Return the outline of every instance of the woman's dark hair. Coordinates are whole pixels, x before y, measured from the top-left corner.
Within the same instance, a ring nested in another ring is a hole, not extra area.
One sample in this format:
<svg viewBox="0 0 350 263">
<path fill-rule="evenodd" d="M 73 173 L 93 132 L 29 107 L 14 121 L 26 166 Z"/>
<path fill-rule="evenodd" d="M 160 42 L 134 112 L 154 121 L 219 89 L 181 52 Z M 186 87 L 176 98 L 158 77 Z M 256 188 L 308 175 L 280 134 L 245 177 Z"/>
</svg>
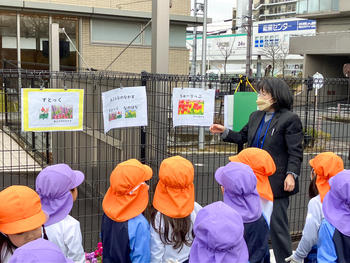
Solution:
<svg viewBox="0 0 350 263">
<path fill-rule="evenodd" d="M 317 176 L 314 176 L 310 183 L 309 188 L 309 197 L 310 199 L 318 195 L 319 193 L 319 192 L 316 185 L 316 180 Z"/>
<path fill-rule="evenodd" d="M 290 89 L 286 82 L 284 80 L 276 78 L 264 78 L 266 79 L 262 79 L 257 85 L 257 88 L 259 91 L 262 90 L 271 94 L 272 98 L 276 101 L 273 105 L 274 109 L 277 111 L 282 109 L 286 109 L 290 110 L 292 109 L 293 101 L 293 97 L 290 91 Z"/>
<path fill-rule="evenodd" d="M 9 251 L 12 255 L 14 252 L 14 251 L 17 247 L 12 243 L 8 237 L 1 233 L 0 236 L 0 252 L 5 245 L 6 250 L 7 254 Z M 0 256 L 0 263 L 2 263 L 2 259 L 1 261 L 2 256 Z"/>
<path fill-rule="evenodd" d="M 151 225 L 159 235 L 162 243 L 168 245 L 172 245 L 173 249 L 182 249 L 183 245 L 191 246 L 194 238 L 194 234 L 192 226 L 191 215 L 184 218 L 172 218 L 160 213 L 160 218 L 158 227 L 156 224 L 156 216 L 158 211 L 152 206 L 151 217 Z M 189 238 L 188 234 L 192 228 L 191 234 L 193 238 Z M 171 235 L 169 235 L 169 230 L 172 229 Z"/>
</svg>

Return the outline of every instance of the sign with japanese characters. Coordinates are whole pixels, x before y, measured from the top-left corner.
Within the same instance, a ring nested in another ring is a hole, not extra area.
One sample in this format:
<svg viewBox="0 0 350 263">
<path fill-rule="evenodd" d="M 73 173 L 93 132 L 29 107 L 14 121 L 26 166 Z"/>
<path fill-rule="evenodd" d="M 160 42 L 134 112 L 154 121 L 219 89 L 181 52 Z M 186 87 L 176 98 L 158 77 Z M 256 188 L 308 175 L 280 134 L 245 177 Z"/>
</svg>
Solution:
<svg viewBox="0 0 350 263">
<path fill-rule="evenodd" d="M 258 33 L 262 33 L 279 32 L 288 31 L 305 30 L 309 30 L 316 29 L 316 21 L 312 20 L 295 20 L 291 21 L 286 21 L 270 23 L 262 23 L 258 25 Z"/>
<path fill-rule="evenodd" d="M 79 89 L 21 89 L 21 105 L 22 131 L 42 132 L 45 131 L 66 131 L 83 130 L 83 107 L 84 89 Z"/>
<path fill-rule="evenodd" d="M 210 89 L 206 90 L 198 88 L 173 88 L 173 98 L 172 102 L 173 108 L 173 126 L 210 126 L 213 122 L 214 113 L 215 97 L 215 89 Z"/>
<path fill-rule="evenodd" d="M 130 87 L 120 88 L 108 91 L 102 93 L 103 115 L 104 119 L 104 129 L 105 133 L 114 128 L 130 127 L 141 126 L 147 126 L 148 121 L 147 116 L 147 102 L 146 89 L 143 85 L 139 87 Z"/>
</svg>

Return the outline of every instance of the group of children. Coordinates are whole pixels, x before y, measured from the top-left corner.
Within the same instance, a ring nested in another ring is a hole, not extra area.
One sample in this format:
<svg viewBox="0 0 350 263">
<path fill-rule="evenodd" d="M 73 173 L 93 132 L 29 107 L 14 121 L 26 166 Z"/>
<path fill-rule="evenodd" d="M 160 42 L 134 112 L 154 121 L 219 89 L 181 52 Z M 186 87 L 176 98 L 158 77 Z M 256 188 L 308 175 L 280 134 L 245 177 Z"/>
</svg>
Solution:
<svg viewBox="0 0 350 263">
<path fill-rule="evenodd" d="M 215 177 L 223 193 L 223 202 L 219 201 L 208 205 L 203 208 L 195 202 L 194 177 L 194 168 L 190 161 L 180 156 L 174 156 L 163 160 L 159 168 L 159 180 L 156 187 L 151 206 L 149 206 L 149 187 L 146 182 L 152 178 L 153 173 L 151 168 L 135 159 L 131 159 L 118 164 L 110 175 L 110 186 L 104 197 L 102 205 L 104 213 L 102 218 L 101 233 L 103 248 L 103 262 L 126 262 L 139 263 L 156 262 L 173 263 L 177 262 L 230 263 L 265 263 L 270 262 L 268 243 L 270 219 L 273 208 L 273 196 L 268 177 L 274 174 L 276 170 L 275 163 L 267 151 L 257 148 L 248 148 L 229 158 L 230 162 L 215 172 Z M 72 170 L 67 164 L 58 164 L 47 167 L 40 172 L 36 180 L 36 192 L 25 186 L 11 186 L 0 192 L 0 231 L 1 253 L 0 262 L 85 262 L 85 256 L 82 244 L 82 237 L 79 222 L 69 215 L 77 195 L 77 188 L 84 180 L 83 172 Z M 305 262 L 311 263 L 350 262 L 350 189 L 350 170 L 344 170 L 343 160 L 334 153 L 326 152 L 318 155 L 309 162 L 312 169 L 309 191 L 310 199 L 307 216 L 302 238 L 297 249 L 286 261 L 294 263 Z M 148 214 L 147 219 L 143 214 L 147 208 Z"/>
<path fill-rule="evenodd" d="M 82 172 L 73 170 L 66 164 L 59 164 L 46 167 L 40 172 L 36 179 L 36 192 L 27 186 L 15 185 L 11 186 L 0 192 L 0 241 L 1 253 L 0 262 L 22 263 L 53 262 L 85 262 L 85 253 L 82 244 L 82 237 L 79 222 L 69 215 L 78 194 L 77 188 L 84 180 L 84 175 Z"/>
</svg>

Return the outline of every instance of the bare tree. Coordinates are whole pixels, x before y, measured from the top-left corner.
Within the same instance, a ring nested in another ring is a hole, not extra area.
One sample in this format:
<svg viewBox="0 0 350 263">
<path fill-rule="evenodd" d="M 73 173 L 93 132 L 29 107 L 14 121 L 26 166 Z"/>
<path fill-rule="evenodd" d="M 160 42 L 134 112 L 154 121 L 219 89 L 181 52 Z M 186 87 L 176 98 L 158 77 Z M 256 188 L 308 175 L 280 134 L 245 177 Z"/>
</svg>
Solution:
<svg viewBox="0 0 350 263">
<path fill-rule="evenodd" d="M 269 65 L 271 65 L 271 73 L 273 77 L 274 75 L 274 73 L 280 58 L 281 52 L 281 45 L 267 44 L 269 45 L 265 45 L 262 49 L 261 47 L 261 55 L 266 57 Z"/>
<path fill-rule="evenodd" d="M 220 51 L 224 58 L 224 73 L 226 76 L 226 70 L 228 58 L 233 54 L 233 49 L 235 41 L 235 38 L 230 38 L 233 40 L 225 41 L 218 41 L 217 45 Z"/>
<path fill-rule="evenodd" d="M 285 69 L 286 59 L 289 54 L 289 49 L 285 46 L 282 44 L 280 44 L 280 52 L 279 59 L 281 66 L 283 79 L 285 76 Z"/>
<path fill-rule="evenodd" d="M 267 64 L 271 65 L 271 73 L 273 77 L 277 68 L 280 68 L 282 73 L 283 77 L 285 77 L 285 69 L 286 59 L 289 53 L 289 51 L 287 47 L 281 43 L 277 45 L 276 45 L 272 43 L 265 46 L 261 49 L 261 55 L 266 57 L 267 59 Z"/>
</svg>

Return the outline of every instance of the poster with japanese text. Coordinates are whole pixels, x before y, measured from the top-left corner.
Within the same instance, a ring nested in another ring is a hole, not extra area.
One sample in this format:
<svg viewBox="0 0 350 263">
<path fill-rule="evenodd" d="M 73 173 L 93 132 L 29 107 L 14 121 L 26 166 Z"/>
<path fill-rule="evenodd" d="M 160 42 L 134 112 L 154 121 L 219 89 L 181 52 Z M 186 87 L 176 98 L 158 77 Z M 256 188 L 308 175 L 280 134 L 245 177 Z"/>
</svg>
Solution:
<svg viewBox="0 0 350 263">
<path fill-rule="evenodd" d="M 215 90 L 213 89 L 187 88 L 173 88 L 173 98 L 172 102 L 173 106 L 173 126 L 210 126 L 213 122 L 214 113 L 215 97 Z"/>
<path fill-rule="evenodd" d="M 105 133 L 114 128 L 130 127 L 141 126 L 147 126 L 148 121 L 147 118 L 147 102 L 146 89 L 143 85 L 139 87 L 130 87 L 120 88 L 108 91 L 102 93 L 103 115 L 104 119 L 104 129 Z"/>
<path fill-rule="evenodd" d="M 21 97 L 22 131 L 42 132 L 45 131 L 74 131 L 83 130 L 83 109 L 84 89 L 79 89 L 21 89 Z"/>
</svg>

